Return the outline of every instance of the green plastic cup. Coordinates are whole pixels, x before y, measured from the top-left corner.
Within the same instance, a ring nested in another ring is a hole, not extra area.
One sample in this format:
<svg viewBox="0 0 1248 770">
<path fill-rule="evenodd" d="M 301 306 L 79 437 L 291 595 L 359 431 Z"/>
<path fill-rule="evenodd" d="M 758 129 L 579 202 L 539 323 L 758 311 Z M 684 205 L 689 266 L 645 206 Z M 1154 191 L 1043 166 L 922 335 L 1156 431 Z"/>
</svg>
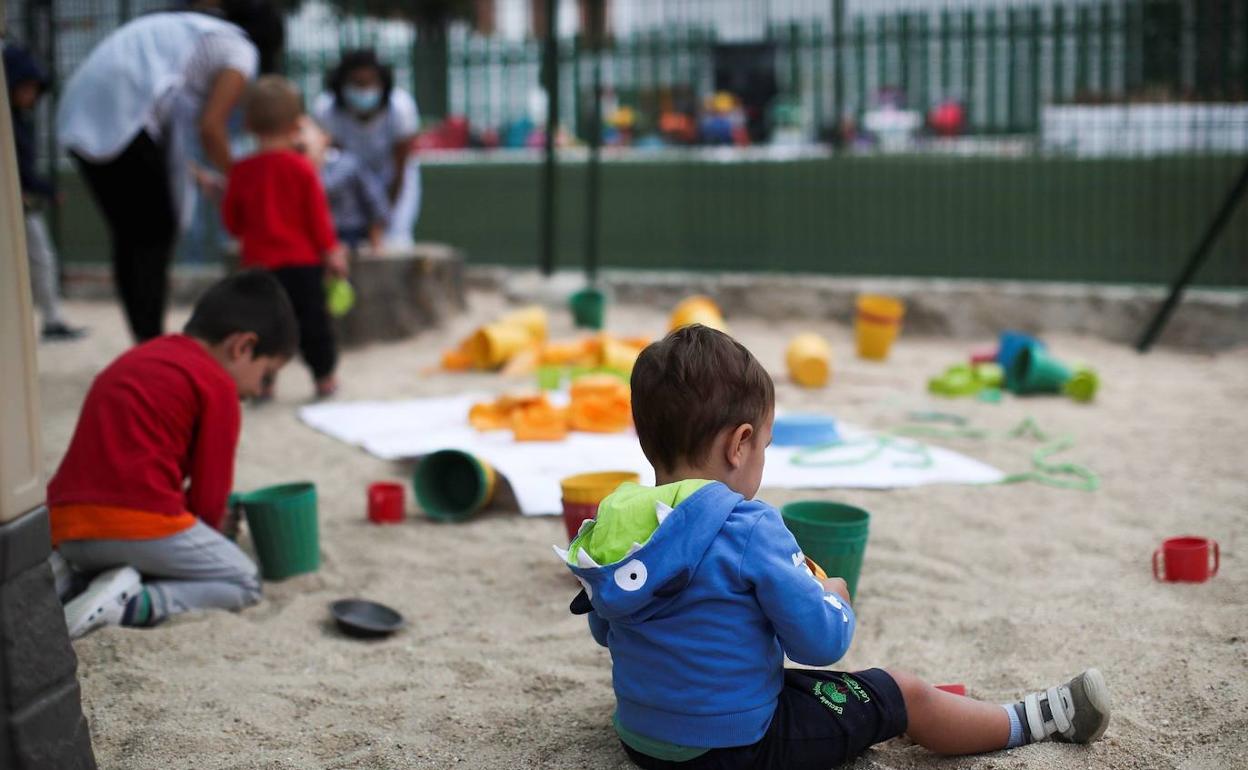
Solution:
<svg viewBox="0 0 1248 770">
<path fill-rule="evenodd" d="M 852 599 L 855 595 L 867 542 L 870 516 L 867 511 L 847 504 L 823 501 L 800 501 L 785 505 L 781 512 L 783 520 L 804 553 L 817 564 L 831 577 L 841 577 L 846 581 Z"/>
<path fill-rule="evenodd" d="M 579 328 L 603 329 L 606 301 L 605 295 L 599 289 L 588 288 L 572 294 L 569 301 L 575 325 Z"/>
<path fill-rule="evenodd" d="M 430 518 L 446 521 L 461 521 L 483 509 L 492 499 L 496 484 L 496 475 L 492 467 L 470 453 L 457 450 L 442 450 L 428 455 L 419 463 L 413 476 L 414 493 L 420 506 Z"/>
<path fill-rule="evenodd" d="M 263 578 L 267 580 L 281 580 L 295 575 L 317 571 L 320 562 L 316 488 L 312 482 L 300 482 L 267 487 L 243 494 L 239 497 L 259 560 Z"/>
</svg>

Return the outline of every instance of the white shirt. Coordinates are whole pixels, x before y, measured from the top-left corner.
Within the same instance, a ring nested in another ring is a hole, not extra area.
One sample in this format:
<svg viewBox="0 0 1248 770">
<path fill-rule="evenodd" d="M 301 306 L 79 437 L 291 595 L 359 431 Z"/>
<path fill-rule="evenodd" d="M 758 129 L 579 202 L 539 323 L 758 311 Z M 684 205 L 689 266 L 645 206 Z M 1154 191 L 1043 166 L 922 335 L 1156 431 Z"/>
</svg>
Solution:
<svg viewBox="0 0 1248 770">
<path fill-rule="evenodd" d="M 204 14 L 185 12 L 147 14 L 119 28 L 99 43 L 73 74 L 63 90 L 57 113 L 58 138 L 62 146 L 91 161 L 104 162 L 117 157 L 142 130 L 159 142 L 168 139 L 175 121 L 191 121 L 191 129 L 221 69 L 234 69 L 251 81 L 258 71 L 258 51 L 238 26 Z"/>
<path fill-rule="evenodd" d="M 380 178 L 386 185 L 395 180 L 394 147 L 401 140 L 413 138 L 419 127 L 418 109 L 412 96 L 396 86 L 391 91 L 386 108 L 380 111 L 366 122 L 362 122 L 347 109 L 336 107 L 332 93 L 323 93 L 317 97 L 313 115 L 322 126 L 345 151 L 355 156 L 358 162 Z"/>
</svg>

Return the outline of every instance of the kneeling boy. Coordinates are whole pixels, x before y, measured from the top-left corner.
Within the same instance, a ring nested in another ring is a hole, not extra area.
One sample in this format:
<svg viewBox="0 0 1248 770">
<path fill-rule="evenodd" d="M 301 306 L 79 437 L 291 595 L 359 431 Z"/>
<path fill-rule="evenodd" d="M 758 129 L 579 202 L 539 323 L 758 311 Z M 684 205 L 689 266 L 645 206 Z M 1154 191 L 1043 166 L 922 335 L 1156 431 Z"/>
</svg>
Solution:
<svg viewBox="0 0 1248 770">
<path fill-rule="evenodd" d="M 297 322 L 284 289 L 267 271 L 247 271 L 227 278 L 210 288 L 196 305 L 183 333 L 159 337 L 127 351 L 97 376 L 86 397 L 71 443 L 48 489 L 53 546 L 72 568 L 85 573 L 100 573 L 84 592 L 65 606 L 69 635 L 75 638 L 105 624 L 148 626 L 180 612 L 205 608 L 238 609 L 258 602 L 261 586 L 254 563 L 219 530 L 226 511 L 241 423 L 240 399 L 257 396 L 292 355 L 298 343 Z"/>
</svg>

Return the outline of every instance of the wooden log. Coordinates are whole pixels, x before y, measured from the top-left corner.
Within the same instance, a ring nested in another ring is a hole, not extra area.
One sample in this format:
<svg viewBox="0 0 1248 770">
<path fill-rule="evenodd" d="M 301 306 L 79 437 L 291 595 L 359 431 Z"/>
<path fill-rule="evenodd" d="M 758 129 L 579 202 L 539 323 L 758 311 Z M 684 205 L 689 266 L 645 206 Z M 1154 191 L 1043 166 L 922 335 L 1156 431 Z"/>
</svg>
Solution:
<svg viewBox="0 0 1248 770">
<path fill-rule="evenodd" d="M 426 329 L 439 326 L 447 317 L 464 311 L 466 307 L 463 257 L 457 250 L 444 244 L 420 242 L 409 247 L 375 254 L 365 250 L 352 256 L 350 279 L 355 289 L 356 301 L 351 311 L 336 321 L 335 328 L 342 347 L 355 347 L 373 342 L 405 339 Z"/>
</svg>

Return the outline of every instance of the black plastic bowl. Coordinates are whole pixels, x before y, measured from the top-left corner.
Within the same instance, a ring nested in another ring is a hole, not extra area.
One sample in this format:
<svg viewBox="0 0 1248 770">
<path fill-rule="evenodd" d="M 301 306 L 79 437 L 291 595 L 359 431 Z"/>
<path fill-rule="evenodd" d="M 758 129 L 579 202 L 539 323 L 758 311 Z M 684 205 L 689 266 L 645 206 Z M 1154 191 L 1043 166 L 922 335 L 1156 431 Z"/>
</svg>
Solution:
<svg viewBox="0 0 1248 770">
<path fill-rule="evenodd" d="M 403 627 L 405 621 L 400 613 L 382 604 L 362 599 L 344 599 L 330 603 L 330 610 L 342 632 L 351 636 L 369 638 L 388 636 Z"/>
</svg>

